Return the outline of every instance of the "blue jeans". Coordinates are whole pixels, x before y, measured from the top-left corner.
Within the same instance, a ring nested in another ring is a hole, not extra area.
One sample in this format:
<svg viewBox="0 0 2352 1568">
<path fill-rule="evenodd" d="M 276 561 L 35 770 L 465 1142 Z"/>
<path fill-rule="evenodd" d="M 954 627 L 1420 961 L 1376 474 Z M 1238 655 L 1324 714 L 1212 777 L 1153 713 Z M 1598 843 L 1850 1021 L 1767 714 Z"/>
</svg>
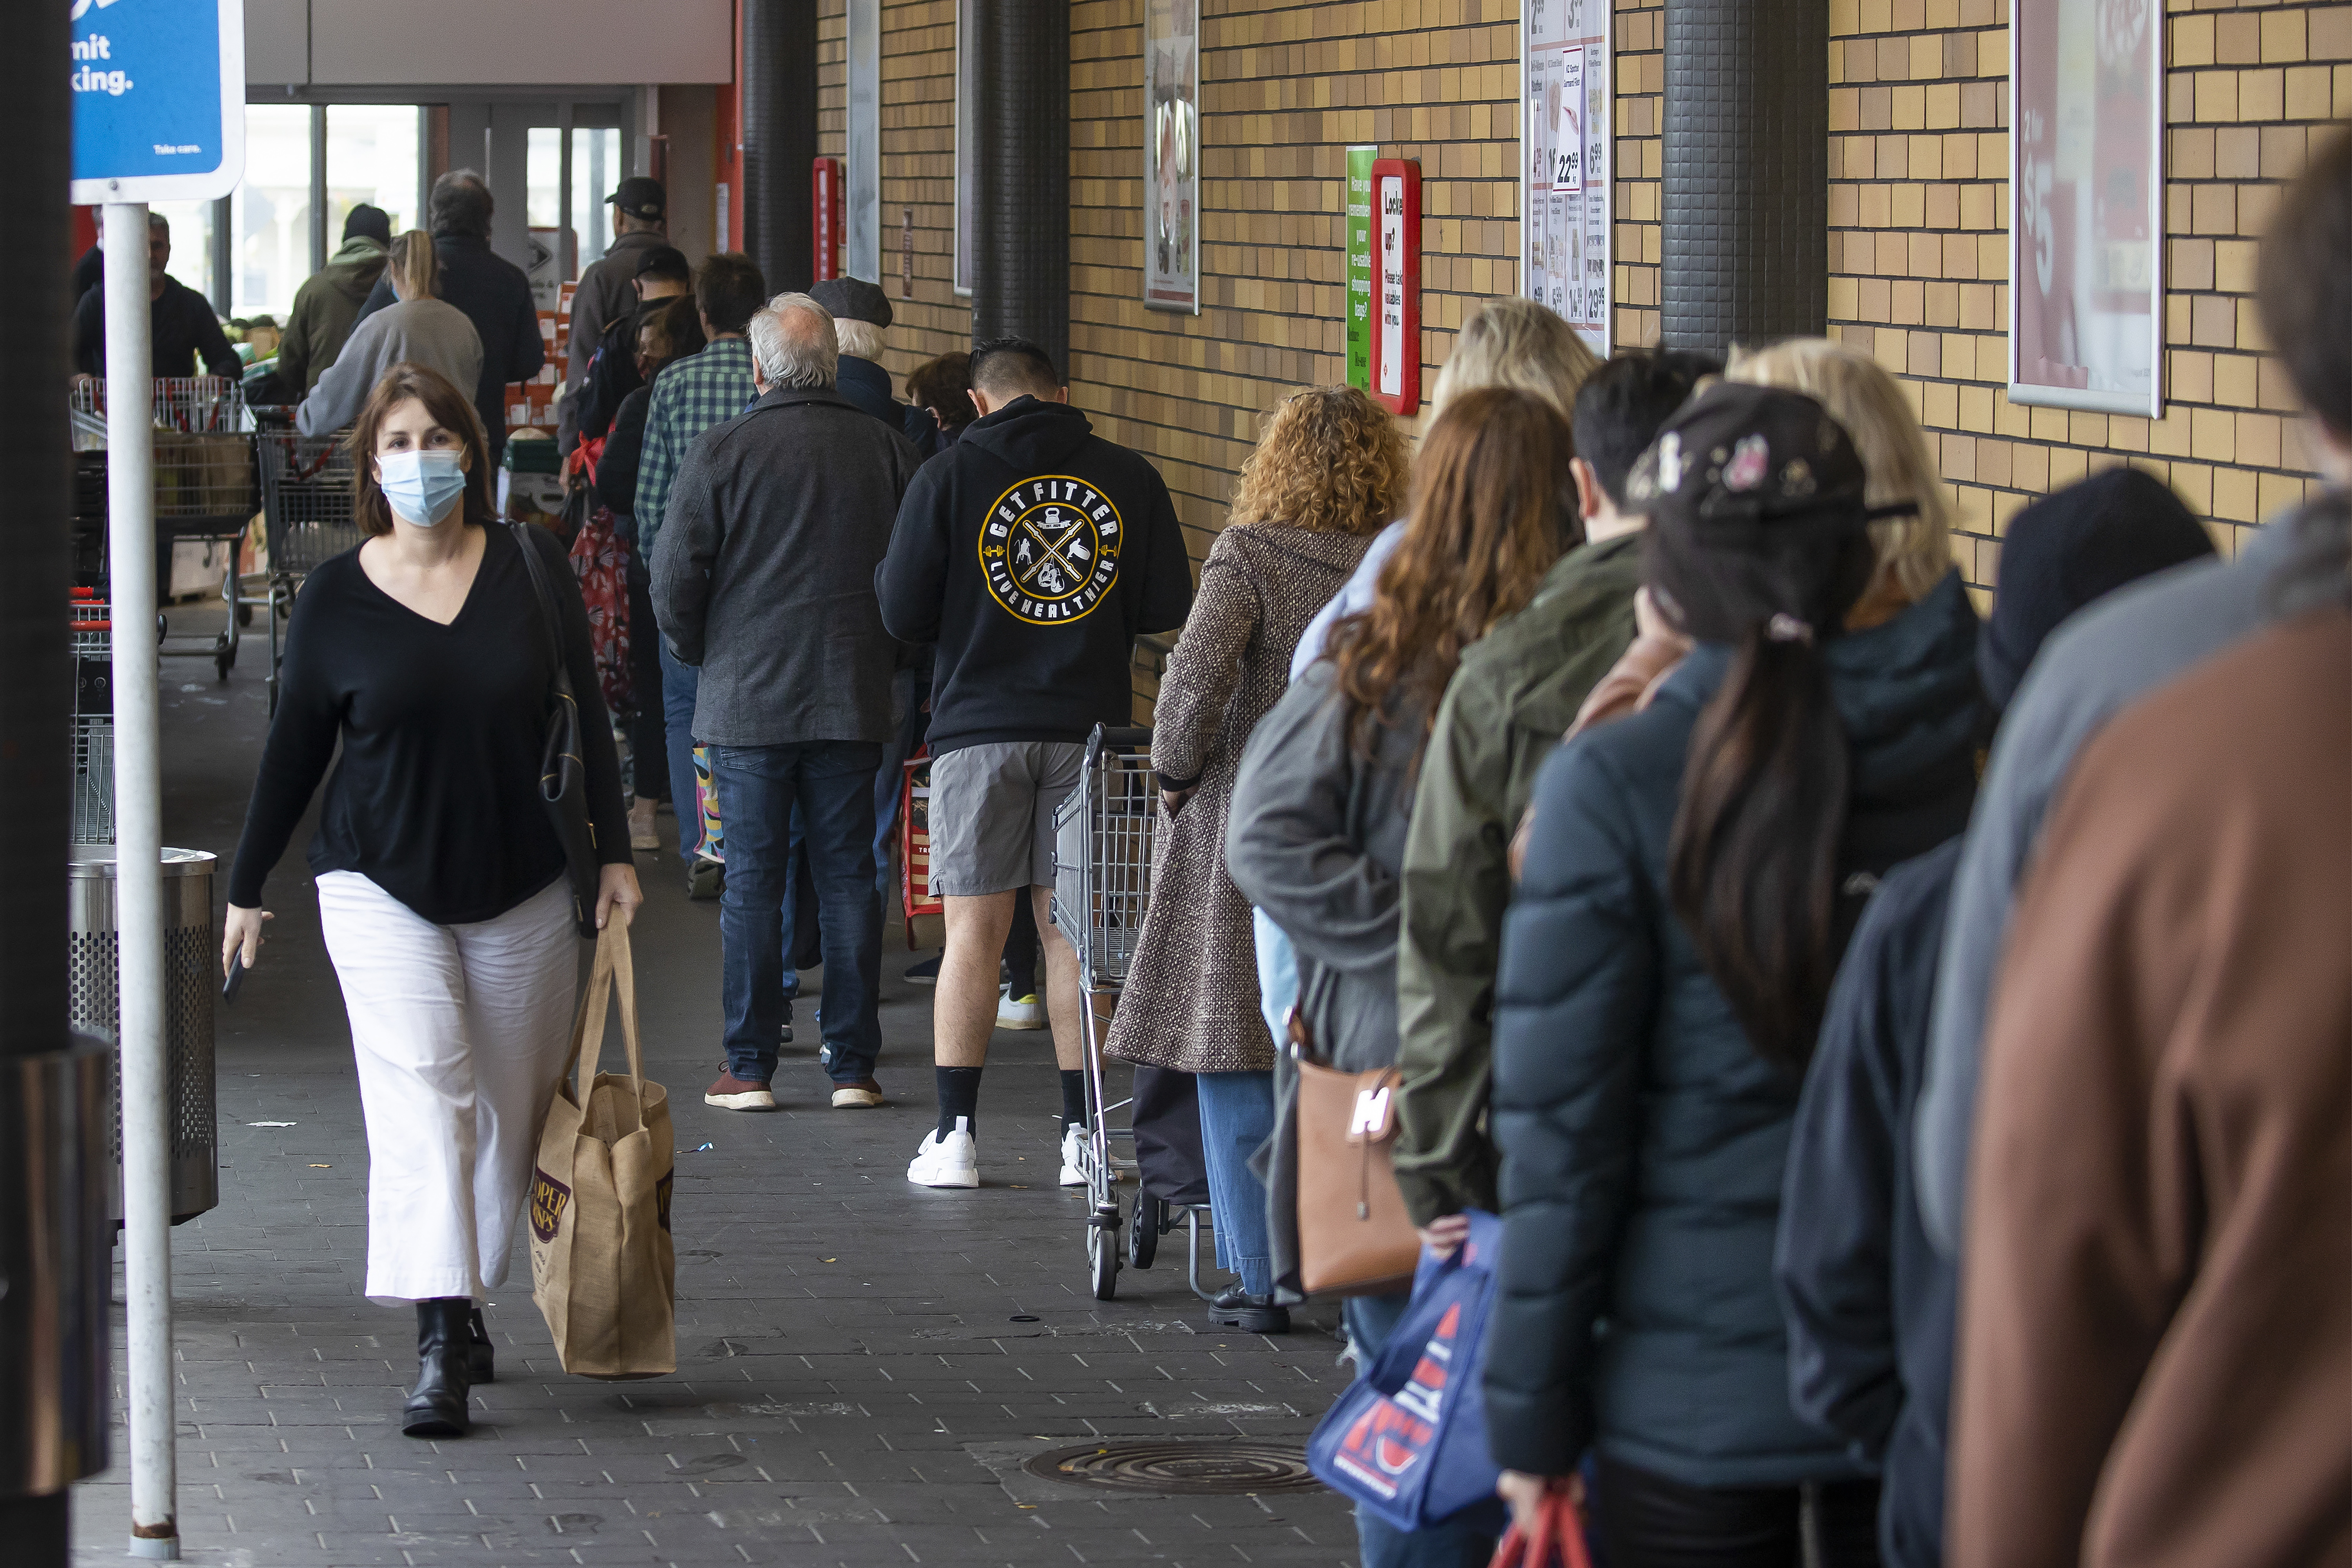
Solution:
<svg viewBox="0 0 2352 1568">
<path fill-rule="evenodd" d="M 905 715 L 914 704 L 915 673 L 912 669 L 897 672 L 892 682 L 893 737 L 884 745 L 881 763 L 874 779 L 876 826 L 874 852 L 877 889 L 888 908 L 888 901 L 898 892 L 897 878 L 893 876 L 893 855 L 904 781 L 903 765 L 912 749 L 911 730 Z"/>
<path fill-rule="evenodd" d="M 1230 1071 L 1198 1073 L 1198 1103 L 1211 1201 L 1212 1226 L 1219 1264 L 1241 1276 L 1244 1290 L 1252 1296 L 1265 1297 L 1272 1290 L 1266 1192 L 1247 1162 L 1274 1133 L 1275 1105 L 1272 1071 Z"/>
<path fill-rule="evenodd" d="M 699 668 L 677 659 L 664 638 L 660 640 L 659 655 L 668 769 L 681 857 L 691 865 L 701 837 L 701 821 L 697 800 L 692 757 L 692 727 L 698 687 Z"/>
<path fill-rule="evenodd" d="M 1403 1531 L 1359 1507 L 1356 1515 L 1362 1568 L 1484 1568 L 1493 1559 L 1496 1537 L 1456 1519 L 1420 1531 Z M 1343 1319 L 1359 1375 L 1370 1366 L 1410 1305 L 1409 1293 L 1388 1296 L 1349 1298 L 1342 1303 Z"/>
<path fill-rule="evenodd" d="M 725 1040 L 730 1074 L 743 1082 L 767 1082 L 772 1077 L 793 986 L 791 853 L 794 811 L 798 807 L 820 912 L 824 974 L 820 1010 L 830 1077 L 838 1084 L 871 1079 L 879 1051 L 878 1000 L 882 915 L 872 862 L 873 781 L 882 748 L 876 743 L 830 741 L 773 747 L 708 747 L 722 821 L 727 824 L 728 873 L 720 906 Z"/>
</svg>

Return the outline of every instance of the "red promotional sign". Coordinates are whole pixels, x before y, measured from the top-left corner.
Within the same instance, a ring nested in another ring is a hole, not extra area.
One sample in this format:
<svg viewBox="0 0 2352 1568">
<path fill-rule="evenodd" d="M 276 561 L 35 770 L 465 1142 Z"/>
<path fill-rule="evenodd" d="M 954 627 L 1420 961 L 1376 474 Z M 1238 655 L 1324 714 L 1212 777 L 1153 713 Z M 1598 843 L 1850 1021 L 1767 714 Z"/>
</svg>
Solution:
<svg viewBox="0 0 2352 1568">
<path fill-rule="evenodd" d="M 1381 159 L 1374 162 L 1371 184 L 1374 310 L 1370 340 L 1370 390 L 1375 399 L 1399 416 L 1416 413 L 1420 402 L 1421 172 L 1418 159 Z"/>
<path fill-rule="evenodd" d="M 812 174 L 813 281 L 823 281 L 838 277 L 838 256 L 844 240 L 845 222 L 842 200 L 843 166 L 840 159 L 820 156 L 814 160 Z"/>
<path fill-rule="evenodd" d="M 2011 136 L 2011 400 L 2019 402 L 2158 416 L 2162 405 L 2163 7 L 2152 0 L 2018 0 L 2011 26 L 2014 124 Z"/>
</svg>

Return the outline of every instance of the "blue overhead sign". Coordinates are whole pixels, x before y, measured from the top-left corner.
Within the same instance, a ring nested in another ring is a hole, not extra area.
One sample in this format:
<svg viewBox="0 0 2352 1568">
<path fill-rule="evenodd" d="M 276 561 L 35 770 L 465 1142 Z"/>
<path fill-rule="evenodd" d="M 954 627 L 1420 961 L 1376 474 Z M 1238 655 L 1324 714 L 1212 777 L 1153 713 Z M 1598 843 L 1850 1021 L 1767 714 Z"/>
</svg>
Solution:
<svg viewBox="0 0 2352 1568">
<path fill-rule="evenodd" d="M 82 204 L 215 198 L 228 194 L 241 177 L 244 153 L 244 82 L 242 0 L 48 0 L 71 6 L 70 79 L 73 106 L 73 200 Z"/>
</svg>

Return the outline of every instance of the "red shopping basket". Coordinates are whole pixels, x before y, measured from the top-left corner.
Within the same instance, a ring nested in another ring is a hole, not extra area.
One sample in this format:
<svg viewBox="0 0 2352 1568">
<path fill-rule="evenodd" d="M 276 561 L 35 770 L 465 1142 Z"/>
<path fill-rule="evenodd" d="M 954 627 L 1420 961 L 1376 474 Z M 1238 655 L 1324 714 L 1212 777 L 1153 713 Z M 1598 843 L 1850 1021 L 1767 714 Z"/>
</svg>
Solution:
<svg viewBox="0 0 2352 1568">
<path fill-rule="evenodd" d="M 898 815 L 902 902 L 908 949 L 920 950 L 940 945 L 937 934 L 943 918 L 943 903 L 929 893 L 930 843 L 929 826 L 930 758 L 926 747 L 903 764 L 900 809 Z M 929 929 L 919 936 L 918 920 L 925 920 Z"/>
</svg>

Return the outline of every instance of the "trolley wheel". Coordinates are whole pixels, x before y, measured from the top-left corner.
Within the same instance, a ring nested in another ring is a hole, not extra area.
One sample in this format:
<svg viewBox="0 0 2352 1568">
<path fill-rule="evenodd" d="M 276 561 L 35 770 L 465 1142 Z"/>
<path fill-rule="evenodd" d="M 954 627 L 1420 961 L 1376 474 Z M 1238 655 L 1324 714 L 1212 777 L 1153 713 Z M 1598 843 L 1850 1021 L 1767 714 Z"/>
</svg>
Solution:
<svg viewBox="0 0 2352 1568">
<path fill-rule="evenodd" d="M 1165 1227 L 1166 1207 L 1163 1201 L 1139 1189 L 1134 1202 L 1129 1242 L 1128 1260 L 1132 1267 L 1140 1270 L 1150 1269 L 1155 1260 L 1160 1238 Z"/>
<path fill-rule="evenodd" d="M 1119 1266 L 1118 1243 L 1119 1217 L 1115 1204 L 1090 1213 L 1087 1235 L 1087 1249 L 1092 1293 L 1096 1300 L 1108 1301 L 1115 1298 Z"/>
<path fill-rule="evenodd" d="M 214 659 L 219 681 L 226 682 L 230 678 L 230 673 L 235 664 L 236 654 L 234 649 L 226 649 L 216 652 Z"/>
<path fill-rule="evenodd" d="M 253 605 L 242 602 L 237 606 L 236 616 L 239 626 L 251 626 L 253 619 Z"/>
</svg>

